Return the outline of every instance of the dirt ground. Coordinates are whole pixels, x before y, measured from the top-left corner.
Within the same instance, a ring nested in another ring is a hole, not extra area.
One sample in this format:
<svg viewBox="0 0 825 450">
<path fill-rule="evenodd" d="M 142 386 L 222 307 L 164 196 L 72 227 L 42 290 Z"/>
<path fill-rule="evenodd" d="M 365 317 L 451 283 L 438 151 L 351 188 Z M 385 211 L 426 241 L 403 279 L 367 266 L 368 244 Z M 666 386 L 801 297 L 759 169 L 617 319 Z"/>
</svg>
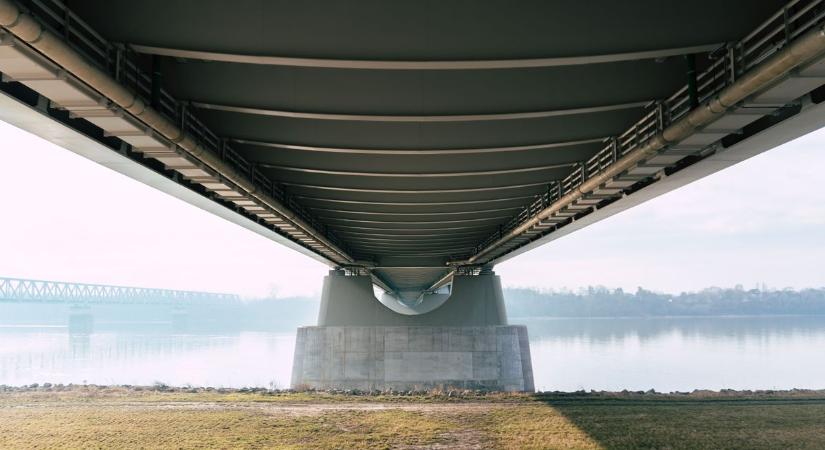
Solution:
<svg viewBox="0 0 825 450">
<path fill-rule="evenodd" d="M 489 394 L 466 392 L 360 395 L 337 393 L 299 393 L 258 391 L 76 386 L 20 389 L 0 388 L 0 448 L 403 448 L 408 449 L 581 448 L 825 448 L 825 392 L 798 391 L 778 392 L 703 392 L 673 395 L 649 393 Z"/>
</svg>

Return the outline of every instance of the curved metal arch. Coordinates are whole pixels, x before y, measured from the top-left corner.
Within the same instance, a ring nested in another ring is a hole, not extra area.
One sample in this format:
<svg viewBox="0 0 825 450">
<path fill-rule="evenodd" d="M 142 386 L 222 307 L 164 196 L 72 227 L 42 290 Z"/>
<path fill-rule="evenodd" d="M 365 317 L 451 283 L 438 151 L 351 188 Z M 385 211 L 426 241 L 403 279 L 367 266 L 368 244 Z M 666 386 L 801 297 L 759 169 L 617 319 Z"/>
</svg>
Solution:
<svg viewBox="0 0 825 450">
<path fill-rule="evenodd" d="M 349 237 L 345 240 L 349 243 L 384 242 L 409 243 L 426 243 L 430 244 L 447 243 L 455 243 L 459 242 L 463 243 L 472 242 L 478 242 L 484 238 L 474 237 L 476 236 L 466 237 L 450 237 L 448 236 L 436 238 L 415 238 L 415 237 L 403 239 L 401 237 L 391 238 L 378 238 L 372 237 L 361 236 L 357 237 Z"/>
<path fill-rule="evenodd" d="M 463 235 L 465 236 L 452 236 L 447 234 L 434 237 L 428 237 L 406 236 L 400 235 L 385 237 L 357 236 L 348 236 L 346 242 L 357 242 L 361 243 L 368 242 L 422 242 L 434 244 L 454 242 L 471 243 L 479 243 L 484 240 L 487 236 Z"/>
<path fill-rule="evenodd" d="M 419 256 L 438 256 L 445 254 L 455 255 L 472 253 L 474 247 L 456 247 L 440 249 L 433 249 L 429 250 L 425 249 L 407 248 L 380 247 L 369 249 L 361 249 L 360 253 L 368 253 L 384 255 L 396 255 L 409 254 Z"/>
<path fill-rule="evenodd" d="M 490 224 L 482 225 L 451 227 L 443 227 L 439 228 L 437 227 L 429 228 L 431 227 L 415 228 L 390 228 L 358 226 L 338 224 L 328 224 L 329 228 L 335 232 L 339 229 L 373 230 L 378 231 L 411 231 L 415 232 L 426 231 L 446 231 L 466 229 L 487 230 L 492 231 L 496 229 L 496 226 Z M 414 224 L 418 222 L 404 222 L 407 224 Z"/>
<path fill-rule="evenodd" d="M 507 189 L 516 189 L 541 186 L 547 186 L 561 181 L 556 179 L 541 182 L 489 187 L 465 188 L 443 189 L 383 189 L 361 188 L 345 187 L 329 186 L 290 182 L 280 181 L 280 184 L 313 189 L 338 191 L 357 192 L 388 194 L 428 194 L 457 193 L 478 192 L 497 191 Z"/>
<path fill-rule="evenodd" d="M 429 212 L 384 212 L 366 211 L 348 210 L 321 208 L 311 207 L 307 206 L 308 209 L 316 211 L 333 212 L 348 214 L 363 215 L 376 215 L 399 216 L 429 216 L 452 215 L 458 215 L 481 214 L 494 212 L 509 211 L 524 209 L 527 209 L 523 206 L 515 206 L 506 208 L 502 208 L 470 211 Z"/>
<path fill-rule="evenodd" d="M 442 115 L 385 115 L 328 113 L 287 111 L 231 105 L 225 105 L 205 102 L 193 101 L 189 103 L 193 107 L 227 112 L 266 116 L 300 119 L 375 122 L 459 122 L 530 119 L 576 115 L 640 108 L 651 103 L 652 99 L 634 102 L 553 110 L 501 113 Z"/>
<path fill-rule="evenodd" d="M 447 242 L 433 243 L 411 244 L 388 242 L 360 242 L 351 245 L 352 249 L 368 249 L 389 248 L 413 250 L 440 250 L 458 248 L 478 248 L 479 242 L 459 242 L 451 243 Z"/>
<path fill-rule="evenodd" d="M 338 203 L 363 205 L 362 204 L 389 206 L 445 206 L 467 204 L 478 204 L 511 201 L 532 199 L 536 198 L 536 195 L 530 195 L 514 197 L 474 200 L 437 202 L 391 202 L 363 201 L 340 199 L 335 199 L 298 195 L 294 195 L 293 197 L 305 200 Z"/>
<path fill-rule="evenodd" d="M 450 242 L 433 244 L 410 242 L 361 242 L 353 245 L 353 248 L 369 246 L 380 247 L 390 247 L 413 248 L 420 248 L 427 249 L 433 247 L 437 247 L 438 249 L 451 248 L 457 248 L 476 247 L 478 243 L 476 242 L 460 242 L 450 243 Z"/>
<path fill-rule="evenodd" d="M 362 250 L 386 250 L 409 251 L 436 251 L 466 249 L 478 249 L 478 243 L 474 242 L 467 242 L 465 243 L 444 244 L 426 245 L 400 245 L 392 243 L 363 243 L 351 246 L 353 249 Z"/>
<path fill-rule="evenodd" d="M 380 250 L 369 252 L 371 251 L 360 251 L 356 254 L 363 255 L 386 255 L 396 257 L 431 257 L 444 256 L 453 257 L 459 255 L 470 255 L 473 249 L 469 249 L 466 251 L 459 252 L 453 251 L 445 251 L 423 252 L 401 253 L 395 250 Z"/>
<path fill-rule="evenodd" d="M 358 237 L 388 237 L 392 238 L 399 237 L 422 238 L 443 238 L 456 237 L 460 238 L 472 236 L 474 238 L 486 238 L 489 234 L 489 232 L 485 230 L 472 232 L 450 233 L 422 234 L 406 234 L 378 233 L 341 230 L 340 229 L 335 232 L 339 235 L 343 236 L 347 236 L 342 239 L 350 239 L 351 236 Z"/>
<path fill-rule="evenodd" d="M 367 172 L 335 170 L 319 169 L 300 167 L 278 165 L 262 163 L 254 163 L 258 167 L 279 170 L 326 175 L 347 176 L 370 177 L 411 178 L 440 178 L 457 177 L 497 175 L 533 172 L 571 167 L 582 164 L 581 160 L 563 163 L 539 166 L 534 166 L 521 168 L 479 171 L 447 172 L 401 173 L 402 172 Z"/>
<path fill-rule="evenodd" d="M 424 155 L 478 154 L 505 152 L 513 152 L 543 149 L 568 147 L 605 142 L 610 137 L 601 137 L 588 139 L 527 145 L 452 149 L 384 149 L 350 148 L 329 147 L 298 145 L 234 138 L 228 141 L 246 145 L 293 150 L 316 152 L 356 154 L 405 155 L 419 156 Z"/>
<path fill-rule="evenodd" d="M 356 223 L 397 224 L 439 224 L 475 222 L 490 221 L 503 220 L 513 218 L 509 215 L 507 216 L 498 216 L 482 218 L 472 218 L 456 220 L 436 221 L 382 221 L 358 219 L 343 218 L 324 216 L 318 218 L 325 221 L 339 221 Z"/>
<path fill-rule="evenodd" d="M 135 51 L 139 53 L 199 60 L 261 65 L 345 69 L 400 70 L 484 70 L 553 67 L 594 64 L 662 58 L 679 55 L 708 52 L 720 47 L 718 43 L 695 46 L 595 55 L 507 59 L 455 60 L 383 60 L 316 58 L 264 55 L 256 55 L 170 48 L 137 44 L 128 45 Z"/>
</svg>

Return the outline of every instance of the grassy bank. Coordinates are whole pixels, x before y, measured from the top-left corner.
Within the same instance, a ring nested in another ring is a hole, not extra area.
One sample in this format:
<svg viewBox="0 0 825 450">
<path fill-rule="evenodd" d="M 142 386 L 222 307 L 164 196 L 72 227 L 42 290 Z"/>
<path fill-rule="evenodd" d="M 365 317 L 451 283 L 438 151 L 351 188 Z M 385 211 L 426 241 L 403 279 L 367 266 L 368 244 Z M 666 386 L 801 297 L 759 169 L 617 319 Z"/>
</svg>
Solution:
<svg viewBox="0 0 825 450">
<path fill-rule="evenodd" d="M 405 448 L 820 448 L 825 446 L 825 392 L 800 391 L 748 393 L 738 392 L 681 394 L 677 395 L 626 393 L 515 395 L 463 393 L 359 396 L 323 393 L 286 393 L 201 390 L 80 387 L 39 389 L 8 389 L 0 392 L 0 448 Z"/>
</svg>

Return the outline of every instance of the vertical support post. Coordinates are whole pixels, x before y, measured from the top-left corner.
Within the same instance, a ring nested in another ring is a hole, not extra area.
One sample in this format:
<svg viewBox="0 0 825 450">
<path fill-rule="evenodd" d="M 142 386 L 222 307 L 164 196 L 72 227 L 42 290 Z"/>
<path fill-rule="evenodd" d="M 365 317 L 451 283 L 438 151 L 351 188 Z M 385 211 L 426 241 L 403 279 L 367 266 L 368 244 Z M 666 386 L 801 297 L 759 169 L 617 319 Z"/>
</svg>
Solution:
<svg viewBox="0 0 825 450">
<path fill-rule="evenodd" d="M 115 60 L 115 67 L 114 71 L 115 75 L 115 80 L 121 83 L 121 68 L 123 56 L 121 47 L 118 46 L 116 49 Z"/>
<path fill-rule="evenodd" d="M 71 15 L 67 7 L 63 6 L 63 14 L 64 26 L 63 30 L 64 38 L 65 42 L 70 42 L 71 28 Z"/>
<path fill-rule="evenodd" d="M 690 109 L 694 109 L 699 105 L 698 97 L 697 80 L 695 54 L 689 54 L 685 56 L 687 67 L 687 81 Z"/>
<path fill-rule="evenodd" d="M 668 124 L 666 119 L 665 108 L 665 103 L 662 101 L 656 101 L 657 121 L 657 132 L 663 131 Z"/>
<path fill-rule="evenodd" d="M 151 78 L 151 105 L 155 110 L 160 110 L 161 85 L 160 56 L 156 55 L 151 55 L 151 69 L 152 73 Z"/>
<path fill-rule="evenodd" d="M 186 121 L 187 107 L 186 103 L 180 103 L 180 108 L 179 106 L 180 112 L 179 111 L 180 117 L 180 121 L 179 125 L 181 130 L 185 133 L 186 131 Z"/>
</svg>

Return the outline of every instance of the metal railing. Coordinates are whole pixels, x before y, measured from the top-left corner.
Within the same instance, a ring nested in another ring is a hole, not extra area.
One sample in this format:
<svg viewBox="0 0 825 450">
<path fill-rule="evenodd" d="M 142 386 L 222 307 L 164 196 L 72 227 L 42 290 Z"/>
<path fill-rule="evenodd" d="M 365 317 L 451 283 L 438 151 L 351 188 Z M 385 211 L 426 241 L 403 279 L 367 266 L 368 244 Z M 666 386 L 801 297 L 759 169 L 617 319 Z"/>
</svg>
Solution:
<svg viewBox="0 0 825 450">
<path fill-rule="evenodd" d="M 46 28 L 65 39 L 66 43 L 79 52 L 93 64 L 110 74 L 125 87 L 141 98 L 147 105 L 152 103 L 152 77 L 141 68 L 140 56 L 127 46 L 110 42 L 96 32 L 59 0 L 18 0 L 21 7 L 34 17 Z M 194 115 L 187 103 L 176 99 L 165 90 L 160 89 L 155 108 L 197 141 L 200 145 L 218 155 L 240 173 L 247 175 L 254 185 L 288 207 L 307 223 L 337 246 L 346 250 L 346 247 L 339 238 L 329 231 L 327 227 L 291 198 L 282 186 L 263 174 Z"/>
<path fill-rule="evenodd" d="M 187 305 L 228 304 L 240 302 L 240 298 L 233 294 L 132 287 L 24 279 L 10 278 L 0 278 L 0 302 L 33 303 L 101 304 L 154 304 Z"/>
<path fill-rule="evenodd" d="M 787 45 L 803 33 L 822 23 L 825 18 L 825 0 L 792 0 L 740 41 L 728 44 L 711 54 L 712 61 L 709 67 L 696 76 L 696 98 L 692 100 L 687 84 L 666 100 L 653 102 L 646 106 L 644 116 L 626 131 L 618 136 L 606 140 L 603 149 L 577 167 L 562 181 L 549 183 L 547 191 L 541 194 L 510 221 L 476 247 L 473 253 L 478 253 L 521 224 L 529 220 L 541 211 L 575 189 L 593 176 L 597 175 L 625 155 L 642 145 L 648 140 L 665 129 L 669 124 L 690 112 L 694 101 L 700 104 L 714 96 L 734 82 L 745 73 Z"/>
</svg>

